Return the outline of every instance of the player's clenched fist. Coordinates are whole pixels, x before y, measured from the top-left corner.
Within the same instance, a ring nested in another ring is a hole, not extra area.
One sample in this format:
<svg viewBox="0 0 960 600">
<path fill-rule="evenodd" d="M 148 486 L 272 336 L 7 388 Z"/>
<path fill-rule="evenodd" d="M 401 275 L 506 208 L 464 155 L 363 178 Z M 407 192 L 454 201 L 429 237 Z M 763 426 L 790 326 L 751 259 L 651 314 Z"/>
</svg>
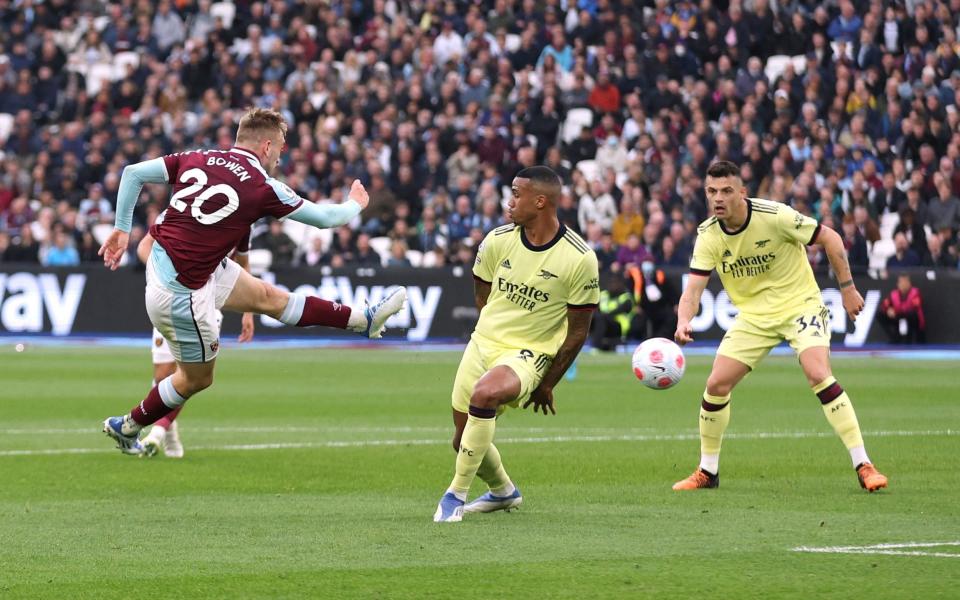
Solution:
<svg viewBox="0 0 960 600">
<path fill-rule="evenodd" d="M 365 209 L 369 203 L 369 196 L 363 184 L 358 180 L 354 180 L 349 193 L 349 198 L 357 203 L 361 208 L 361 210 Z"/>
<path fill-rule="evenodd" d="M 851 286 L 842 289 L 842 303 L 846 312 L 852 321 L 855 321 L 857 317 L 863 309 L 864 305 L 864 299 L 857 289 L 851 285 Z"/>
<path fill-rule="evenodd" d="M 693 341 L 692 334 L 692 328 L 688 321 L 687 323 L 679 323 L 675 333 L 675 340 L 678 344 L 683 345 Z"/>
</svg>

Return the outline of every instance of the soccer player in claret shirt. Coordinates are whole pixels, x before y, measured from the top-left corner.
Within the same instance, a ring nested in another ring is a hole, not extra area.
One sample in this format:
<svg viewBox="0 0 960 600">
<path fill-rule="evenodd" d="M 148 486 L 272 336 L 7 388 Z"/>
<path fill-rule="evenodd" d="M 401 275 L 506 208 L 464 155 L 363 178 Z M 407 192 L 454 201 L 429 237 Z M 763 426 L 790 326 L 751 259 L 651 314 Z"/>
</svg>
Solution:
<svg viewBox="0 0 960 600">
<path fill-rule="evenodd" d="M 277 167 L 288 127 L 279 112 L 267 109 L 251 109 L 240 119 L 235 146 L 228 150 L 195 151 L 169 155 L 125 167 L 118 192 L 115 229 L 99 250 L 107 267 L 115 271 L 126 249 L 134 206 L 144 183 L 170 183 L 175 188 L 162 222 L 155 223 L 149 232 L 155 241 L 147 265 L 146 308 L 151 321 L 167 340 L 178 367 L 175 373 L 159 382 L 127 415 L 107 418 L 102 427 L 124 453 L 138 454 L 140 429 L 163 417 L 212 384 L 215 360 L 219 349 L 219 330 L 215 317 L 217 308 L 235 312 L 265 314 L 289 325 L 304 327 L 320 325 L 355 331 L 372 338 L 380 337 L 388 318 L 403 308 L 407 294 L 402 286 L 391 291 L 377 304 L 362 310 L 306 295 L 289 293 L 253 277 L 227 256 L 261 217 L 289 218 L 317 227 L 336 227 L 346 223 L 368 205 L 369 197 L 359 181 L 354 181 L 347 201 L 338 205 L 317 205 L 303 199 L 268 173 Z"/>
<path fill-rule="evenodd" d="M 140 457 L 153 457 L 162 451 L 165 456 L 171 458 L 183 458 L 185 451 L 179 435 L 178 417 L 183 408 L 182 405 L 154 423 L 149 432 L 140 441 Z M 151 353 L 154 375 L 151 387 L 176 372 L 176 361 L 165 338 L 157 329 L 153 327 L 151 339 Z M 249 234 L 238 245 L 231 257 L 245 270 L 249 272 Z M 237 341 L 241 343 L 252 341 L 255 329 L 254 319 L 252 313 L 243 313 L 241 331 Z M 146 264 L 152 251 L 153 239 L 148 232 L 137 247 L 138 257 L 142 263 Z M 222 321 L 222 312 L 217 310 L 215 314 L 215 322 L 219 331 Z"/>
<path fill-rule="evenodd" d="M 867 455 L 851 400 L 832 374 L 829 358 L 830 318 L 806 256 L 804 245 L 821 244 L 839 281 L 844 309 L 853 321 L 865 304 L 854 284 L 841 237 L 836 232 L 782 203 L 748 198 L 736 164 L 721 160 L 708 167 L 705 187 L 714 215 L 699 225 L 692 259 L 689 280 L 680 300 L 675 340 L 682 345 L 692 341 L 691 319 L 697 314 L 701 296 L 714 269 L 739 312 L 734 324 L 722 339 L 702 398 L 700 414 L 701 459 L 699 467 L 691 476 L 674 484 L 675 491 L 719 487 L 719 456 L 722 437 L 730 418 L 730 395 L 734 387 L 782 340 L 788 341 L 798 356 L 801 367 L 828 420 L 848 450 L 861 486 L 872 492 L 887 486 L 887 478 L 876 470 Z"/>
<path fill-rule="evenodd" d="M 588 335 L 592 313 L 599 301 L 597 257 L 584 241 L 559 222 L 556 209 L 561 193 L 561 180 L 549 167 L 537 166 L 521 170 L 513 181 L 508 213 L 513 223 L 491 230 L 479 247 L 473 270 L 475 299 L 481 315 L 457 371 L 452 394 L 454 433 L 453 448 L 457 452 L 455 477 L 439 503 L 434 516 L 435 522 L 459 522 L 464 512 L 489 512 L 517 507 L 523 498 L 503 468 L 499 452 L 493 442 L 496 419 L 507 407 L 534 405 L 534 411 L 555 413 L 553 390 L 576 356 Z M 466 496 L 476 475 L 488 485 L 489 491 L 467 505 Z"/>
</svg>

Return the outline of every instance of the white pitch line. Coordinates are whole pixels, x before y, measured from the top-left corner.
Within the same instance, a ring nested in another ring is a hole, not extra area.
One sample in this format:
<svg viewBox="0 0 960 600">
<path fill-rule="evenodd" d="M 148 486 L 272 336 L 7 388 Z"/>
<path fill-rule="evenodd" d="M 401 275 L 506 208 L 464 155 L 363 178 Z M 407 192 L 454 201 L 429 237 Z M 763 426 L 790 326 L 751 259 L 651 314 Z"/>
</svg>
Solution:
<svg viewBox="0 0 960 600">
<path fill-rule="evenodd" d="M 235 427 L 203 427 L 201 431 L 212 433 L 313 433 L 336 432 L 365 433 L 404 433 L 427 432 L 443 432 L 448 431 L 450 427 L 339 427 L 333 426 L 317 427 L 295 426 L 252 426 L 248 427 L 239 426 Z M 0 435 L 60 435 L 87 434 L 93 431 L 99 431 L 99 424 L 92 427 L 84 428 L 61 428 L 31 429 L 27 428 L 9 429 L 0 429 Z M 198 431 L 202 428 L 198 427 L 194 430 Z"/>
<path fill-rule="evenodd" d="M 333 440 L 313 442 L 288 442 L 222 445 L 204 445 L 190 446 L 193 450 L 238 451 L 289 449 L 336 448 L 359 447 L 445 445 L 450 442 L 444 438 L 422 439 L 352 440 Z M 689 441 L 700 439 L 698 433 L 647 435 L 570 435 L 511 437 L 498 438 L 499 443 L 529 443 L 614 442 Z M 826 432 L 757 432 L 725 435 L 729 439 L 763 440 L 772 439 L 808 439 L 832 437 L 836 434 Z M 26 450 L 1 450 L 0 456 L 27 456 L 110 453 L 117 450 L 106 448 L 65 448 L 61 449 Z M 875 437 L 923 437 L 960 435 L 960 430 L 907 431 L 881 431 L 868 434 Z"/>
<path fill-rule="evenodd" d="M 831 554 L 852 554 L 875 555 L 904 556 L 916 556 L 950 558 L 960 558 L 960 553 L 918 551 L 904 549 L 918 548 L 960 547 L 960 540 L 951 542 L 919 542 L 891 543 L 862 546 L 845 546 L 811 547 L 803 546 L 792 548 L 793 552 Z"/>
</svg>

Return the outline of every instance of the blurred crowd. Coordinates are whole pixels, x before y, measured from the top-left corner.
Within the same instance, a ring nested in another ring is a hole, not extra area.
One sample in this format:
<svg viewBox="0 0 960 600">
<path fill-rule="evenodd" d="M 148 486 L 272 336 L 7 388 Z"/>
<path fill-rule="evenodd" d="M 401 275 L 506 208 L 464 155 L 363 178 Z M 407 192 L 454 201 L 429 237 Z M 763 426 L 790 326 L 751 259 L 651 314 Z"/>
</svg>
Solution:
<svg viewBox="0 0 960 600">
<path fill-rule="evenodd" d="M 290 222 L 258 223 L 253 243 L 257 259 L 271 265 L 438 266 L 470 263 L 483 234 L 504 222 L 503 205 L 513 174 L 527 165 L 548 164 L 565 180 L 559 216 L 596 249 L 603 271 L 621 272 L 651 260 L 659 266 L 686 267 L 698 223 L 708 215 L 702 179 L 708 163 L 721 158 L 739 162 L 750 195 L 782 201 L 842 232 L 855 270 L 921 266 L 957 269 L 960 216 L 960 0 L 850 1 L 771 0 L 618 2 L 611 0 L 289 0 L 218 2 L 207 0 L 0 0 L 0 261 L 69 265 L 98 260 L 96 250 L 111 227 L 120 174 L 129 163 L 191 148 L 230 148 L 239 116 L 249 105 L 280 109 L 291 125 L 279 178 L 313 202 L 341 202 L 352 179 L 360 178 L 370 191 L 370 208 L 347 227 L 317 234 Z M 167 204 L 169 189 L 147 185 L 136 210 L 132 247 Z M 826 267 L 826 258 L 813 248 L 811 264 Z"/>
</svg>

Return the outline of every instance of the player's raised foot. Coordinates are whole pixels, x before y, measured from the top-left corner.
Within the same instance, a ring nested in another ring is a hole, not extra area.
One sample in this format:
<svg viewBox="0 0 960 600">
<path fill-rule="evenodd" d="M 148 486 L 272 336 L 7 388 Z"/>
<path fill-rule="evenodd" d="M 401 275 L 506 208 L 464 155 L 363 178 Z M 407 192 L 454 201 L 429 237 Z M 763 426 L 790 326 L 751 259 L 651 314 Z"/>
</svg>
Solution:
<svg viewBox="0 0 960 600">
<path fill-rule="evenodd" d="M 464 506 L 463 512 L 468 513 L 488 513 L 502 510 L 507 511 L 519 507 L 523 500 L 522 496 L 519 489 L 515 489 L 513 493 L 503 497 L 495 495 L 489 491 Z"/>
<path fill-rule="evenodd" d="M 464 509 L 464 501 L 459 499 L 452 492 L 447 492 L 441 499 L 433 518 L 434 522 L 461 522 Z"/>
<path fill-rule="evenodd" d="M 384 331 L 386 321 L 393 315 L 402 310 L 406 302 L 407 295 L 405 287 L 399 285 L 390 292 L 376 304 L 365 309 L 365 315 L 367 319 L 367 325 L 366 330 L 361 333 L 366 337 L 375 339 L 381 338 Z"/>
<path fill-rule="evenodd" d="M 138 455 L 142 453 L 142 447 L 139 441 L 137 434 L 127 435 L 122 432 L 122 426 L 125 418 L 124 416 L 108 417 L 103 423 L 103 432 L 105 433 L 117 443 L 117 447 L 125 454 Z"/>
<path fill-rule="evenodd" d="M 150 458 L 156 456 L 163 446 L 165 431 L 162 427 L 153 426 L 148 434 L 139 441 L 142 448 L 141 457 Z"/>
<path fill-rule="evenodd" d="M 714 475 L 700 468 L 688 477 L 675 483 L 671 488 L 676 491 L 682 491 L 700 489 L 707 489 L 719 487 L 719 474 Z"/>
<path fill-rule="evenodd" d="M 888 486 L 888 481 L 887 477 L 877 471 L 875 467 L 870 463 L 861 463 L 856 469 L 860 486 L 872 493 L 873 492 Z"/>
<path fill-rule="evenodd" d="M 184 455 L 184 449 L 179 437 L 177 421 L 174 421 L 166 432 L 163 441 L 163 447 L 165 455 L 170 458 L 182 458 Z"/>
</svg>

